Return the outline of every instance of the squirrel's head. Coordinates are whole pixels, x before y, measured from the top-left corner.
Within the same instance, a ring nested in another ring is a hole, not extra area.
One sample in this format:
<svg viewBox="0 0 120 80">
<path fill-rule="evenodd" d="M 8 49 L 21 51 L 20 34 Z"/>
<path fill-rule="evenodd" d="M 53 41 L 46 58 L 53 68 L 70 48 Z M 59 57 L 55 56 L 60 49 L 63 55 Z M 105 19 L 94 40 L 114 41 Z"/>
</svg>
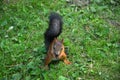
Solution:
<svg viewBox="0 0 120 80">
<path fill-rule="evenodd" d="M 53 52 L 56 58 L 58 58 L 59 54 L 60 55 L 63 50 L 64 52 L 63 39 L 60 41 L 55 38 L 54 41 L 53 45 L 52 49 L 53 47 Z"/>
</svg>

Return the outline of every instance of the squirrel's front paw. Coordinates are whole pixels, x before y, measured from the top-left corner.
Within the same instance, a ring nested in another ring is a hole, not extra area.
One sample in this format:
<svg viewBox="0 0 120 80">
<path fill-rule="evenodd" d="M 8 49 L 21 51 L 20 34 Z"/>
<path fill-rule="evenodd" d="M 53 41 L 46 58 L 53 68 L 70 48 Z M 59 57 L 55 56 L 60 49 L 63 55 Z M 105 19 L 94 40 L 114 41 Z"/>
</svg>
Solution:
<svg viewBox="0 0 120 80">
<path fill-rule="evenodd" d="M 44 67 L 45 70 L 49 70 L 49 69 L 48 65 Z"/>
<path fill-rule="evenodd" d="M 64 63 L 67 64 L 71 64 L 71 62 L 67 60 L 64 60 Z"/>
</svg>

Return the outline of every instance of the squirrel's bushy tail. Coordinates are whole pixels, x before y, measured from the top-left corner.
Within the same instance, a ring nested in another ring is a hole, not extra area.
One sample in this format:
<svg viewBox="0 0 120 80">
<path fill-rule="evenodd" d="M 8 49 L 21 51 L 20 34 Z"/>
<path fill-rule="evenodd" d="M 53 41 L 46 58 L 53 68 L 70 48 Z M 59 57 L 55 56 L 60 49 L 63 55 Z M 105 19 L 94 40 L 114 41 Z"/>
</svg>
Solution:
<svg viewBox="0 0 120 80">
<path fill-rule="evenodd" d="M 45 46 L 48 51 L 50 43 L 55 39 L 53 38 L 57 38 L 60 34 L 62 31 L 62 24 L 63 24 L 61 16 L 57 13 L 51 13 L 49 17 L 49 26 L 45 33 L 44 34 L 45 41 L 43 42 L 45 42 Z"/>
</svg>

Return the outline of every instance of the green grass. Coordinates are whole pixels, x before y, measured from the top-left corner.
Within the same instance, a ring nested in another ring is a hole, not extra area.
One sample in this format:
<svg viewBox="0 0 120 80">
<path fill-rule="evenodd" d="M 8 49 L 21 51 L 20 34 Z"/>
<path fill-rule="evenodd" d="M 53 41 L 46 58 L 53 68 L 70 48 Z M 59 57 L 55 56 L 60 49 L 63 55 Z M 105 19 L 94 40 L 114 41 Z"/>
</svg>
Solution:
<svg viewBox="0 0 120 80">
<path fill-rule="evenodd" d="M 93 2 L 89 5 L 82 8 L 76 6 L 72 6 L 69 4 L 67 4 L 65 0 L 55 1 L 57 0 L 44 1 L 46 0 L 12 0 L 8 3 L 6 2 L 0 3 L 0 80 L 119 80 L 120 78 L 120 24 L 119 26 L 120 19 L 120 6 L 109 5 L 104 2 Z M 64 24 L 63 27 L 63 31 L 59 38 L 60 39 L 64 38 L 64 45 L 68 47 L 68 59 L 73 63 L 70 65 L 66 65 L 61 61 L 57 64 L 52 63 L 50 66 L 50 70 L 45 70 L 39 66 L 43 66 L 44 62 L 43 60 L 46 54 L 44 43 L 44 35 L 43 35 L 45 31 L 48 26 L 48 18 L 49 14 L 54 11 L 60 13 L 63 17 Z"/>
</svg>

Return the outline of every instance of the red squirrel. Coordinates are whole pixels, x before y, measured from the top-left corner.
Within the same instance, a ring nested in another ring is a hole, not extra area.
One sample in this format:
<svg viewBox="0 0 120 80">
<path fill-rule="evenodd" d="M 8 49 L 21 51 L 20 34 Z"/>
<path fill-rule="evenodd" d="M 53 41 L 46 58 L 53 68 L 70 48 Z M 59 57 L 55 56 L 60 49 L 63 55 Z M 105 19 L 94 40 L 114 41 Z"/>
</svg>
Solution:
<svg viewBox="0 0 120 80">
<path fill-rule="evenodd" d="M 57 13 L 51 13 L 51 15 L 49 17 L 49 26 L 45 33 L 44 34 L 45 41 L 44 41 L 47 52 L 47 54 L 45 58 L 45 63 L 44 64 L 47 68 L 48 66 L 48 65 L 53 59 L 62 60 L 63 60 L 65 64 L 71 64 L 71 63 L 67 58 L 67 56 L 64 49 L 65 49 L 63 44 L 63 40 L 58 40 L 57 37 L 61 34 L 62 30 L 62 26 L 63 24 L 61 16 Z"/>
</svg>

